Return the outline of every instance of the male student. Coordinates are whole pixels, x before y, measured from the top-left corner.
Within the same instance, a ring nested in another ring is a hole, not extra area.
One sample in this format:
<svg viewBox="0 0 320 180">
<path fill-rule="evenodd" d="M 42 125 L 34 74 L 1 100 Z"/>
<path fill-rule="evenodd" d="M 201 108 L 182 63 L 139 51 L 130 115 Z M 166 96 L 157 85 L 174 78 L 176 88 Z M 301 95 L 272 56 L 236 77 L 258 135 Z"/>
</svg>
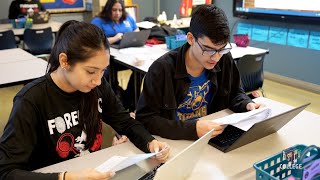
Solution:
<svg viewBox="0 0 320 180">
<path fill-rule="evenodd" d="M 180 47 L 169 52 L 161 57 L 153 63 L 145 77 L 143 89 L 142 93 L 138 102 L 137 109 L 136 119 L 143 123 L 148 130 L 153 134 L 172 139 L 196 139 L 202 136 L 213 128 L 215 129 L 212 138 L 223 132 L 224 126 L 208 121 L 198 121 L 199 118 L 226 108 L 229 108 L 236 112 L 242 112 L 259 108 L 260 104 L 254 103 L 244 92 L 240 85 L 240 79 L 238 70 L 230 53 L 231 47 L 229 42 L 230 38 L 230 32 L 226 15 L 220 8 L 211 5 L 209 6 L 201 6 L 193 13 L 190 25 L 190 32 L 187 33 L 187 43 Z"/>
</svg>

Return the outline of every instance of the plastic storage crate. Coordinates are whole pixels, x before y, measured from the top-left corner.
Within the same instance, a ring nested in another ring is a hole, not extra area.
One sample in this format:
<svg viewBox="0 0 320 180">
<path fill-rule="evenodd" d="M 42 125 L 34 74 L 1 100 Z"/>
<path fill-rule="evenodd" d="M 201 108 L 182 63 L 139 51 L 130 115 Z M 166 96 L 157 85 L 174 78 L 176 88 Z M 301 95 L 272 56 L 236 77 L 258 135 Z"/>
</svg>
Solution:
<svg viewBox="0 0 320 180">
<path fill-rule="evenodd" d="M 295 145 L 276 154 L 266 159 L 261 161 L 254 164 L 254 168 L 256 169 L 256 179 L 259 180 L 296 180 L 309 179 L 307 178 L 302 178 L 304 173 L 303 172 L 306 166 L 311 165 L 303 163 L 299 164 L 298 159 L 304 156 L 303 160 L 307 160 L 313 157 L 319 158 L 320 151 L 313 150 L 308 153 L 304 154 L 304 152 L 308 147 L 304 145 Z M 320 180 L 320 176 L 315 177 L 317 178 L 313 178 L 313 180 Z M 291 166 L 291 169 L 286 167 Z"/>
<path fill-rule="evenodd" d="M 169 36 L 165 37 L 166 44 L 168 49 L 174 49 L 181 46 L 187 42 L 187 40 L 185 38 L 181 39 L 179 39 L 179 36 Z"/>
</svg>

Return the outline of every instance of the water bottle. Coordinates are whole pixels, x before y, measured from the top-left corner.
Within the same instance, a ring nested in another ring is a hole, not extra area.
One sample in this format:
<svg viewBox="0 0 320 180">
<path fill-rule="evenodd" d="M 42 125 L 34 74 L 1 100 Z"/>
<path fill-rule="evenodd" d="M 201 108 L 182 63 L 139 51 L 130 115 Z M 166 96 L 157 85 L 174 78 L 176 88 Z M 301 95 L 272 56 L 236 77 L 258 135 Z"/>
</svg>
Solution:
<svg viewBox="0 0 320 180">
<path fill-rule="evenodd" d="M 177 18 L 176 14 L 174 14 L 173 20 L 173 24 L 176 25 L 178 25 Z"/>
<path fill-rule="evenodd" d="M 163 11 L 162 14 L 163 20 L 166 21 L 167 21 L 167 16 L 165 11 Z"/>
</svg>

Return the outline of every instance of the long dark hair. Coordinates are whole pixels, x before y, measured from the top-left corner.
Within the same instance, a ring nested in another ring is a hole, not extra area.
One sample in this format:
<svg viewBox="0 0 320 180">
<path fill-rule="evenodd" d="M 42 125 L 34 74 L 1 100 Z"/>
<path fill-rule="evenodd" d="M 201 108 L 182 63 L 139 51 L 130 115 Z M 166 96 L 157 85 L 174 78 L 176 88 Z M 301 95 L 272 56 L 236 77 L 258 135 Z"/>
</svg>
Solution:
<svg viewBox="0 0 320 180">
<path fill-rule="evenodd" d="M 230 31 L 228 23 L 227 17 L 223 10 L 213 5 L 202 5 L 197 8 L 192 14 L 192 16 L 190 24 L 190 31 L 196 39 L 205 36 L 207 36 L 214 44 L 219 45 L 226 44 L 230 39 Z"/>
<path fill-rule="evenodd" d="M 127 12 L 125 10 L 124 2 L 121 0 L 107 0 L 107 1 L 103 9 L 99 14 L 98 16 L 103 19 L 107 21 L 113 21 L 112 18 L 112 8 L 116 3 L 120 3 L 122 7 L 122 15 L 120 19 L 120 21 L 124 21 L 127 17 Z"/>
<path fill-rule="evenodd" d="M 84 62 L 95 54 L 98 50 L 109 50 L 109 46 L 107 42 L 107 39 L 103 31 L 94 25 L 88 23 L 71 20 L 64 23 L 60 28 L 54 45 L 49 59 L 49 65 L 46 72 L 51 73 L 57 69 L 60 65 L 59 60 L 59 53 L 65 53 L 68 58 L 68 63 L 71 67 L 75 64 L 79 62 Z M 88 148 L 92 146 L 99 128 L 99 122 L 98 101 L 99 93 L 96 87 L 88 93 L 83 93 L 79 106 L 79 125 L 83 128 L 87 135 L 87 141 L 85 146 Z"/>
</svg>

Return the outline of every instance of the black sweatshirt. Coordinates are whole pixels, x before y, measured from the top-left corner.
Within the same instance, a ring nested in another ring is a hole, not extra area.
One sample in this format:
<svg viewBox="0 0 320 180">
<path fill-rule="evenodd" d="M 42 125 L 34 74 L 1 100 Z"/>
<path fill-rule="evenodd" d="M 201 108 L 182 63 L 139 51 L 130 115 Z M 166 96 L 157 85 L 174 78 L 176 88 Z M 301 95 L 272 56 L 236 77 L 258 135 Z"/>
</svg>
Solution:
<svg viewBox="0 0 320 180">
<path fill-rule="evenodd" d="M 80 155 L 82 151 L 88 151 L 93 152 L 101 149 L 102 137 L 101 129 L 102 125 L 102 121 L 108 124 L 119 133 L 127 135 L 131 142 L 144 152 L 148 152 L 147 143 L 154 139 L 145 129 L 141 124 L 130 117 L 114 94 L 109 84 L 104 79 L 101 85 L 97 87 L 101 95 L 97 100 L 99 104 L 98 110 L 100 113 L 100 130 L 97 132 L 95 141 L 92 147 L 87 150 L 83 149 L 86 141 L 86 134 L 79 125 L 78 115 L 80 98 L 83 93 L 78 91 L 73 93 L 67 93 L 63 91 L 54 83 L 49 74 L 44 76 L 28 84 L 15 96 L 12 111 L 0 142 L 0 179 L 58 179 L 58 173 L 45 174 L 32 172 L 30 171 L 76 157 Z"/>
</svg>

